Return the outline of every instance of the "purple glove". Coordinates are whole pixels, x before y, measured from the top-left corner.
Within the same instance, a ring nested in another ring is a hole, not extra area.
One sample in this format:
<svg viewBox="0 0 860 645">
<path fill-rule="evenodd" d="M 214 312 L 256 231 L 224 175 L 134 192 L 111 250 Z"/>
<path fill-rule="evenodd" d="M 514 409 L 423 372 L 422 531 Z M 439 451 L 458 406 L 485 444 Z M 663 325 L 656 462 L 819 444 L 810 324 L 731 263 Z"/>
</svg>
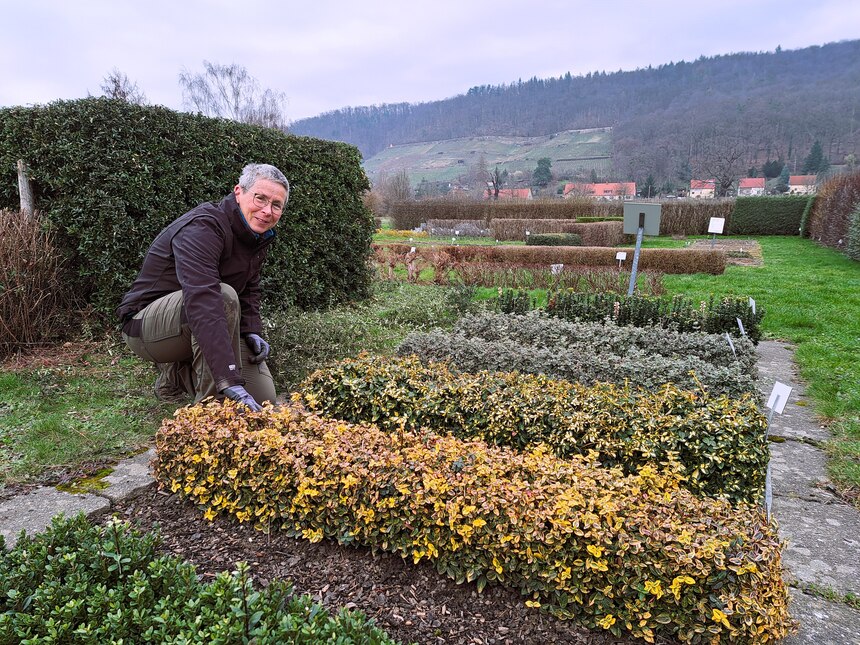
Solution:
<svg viewBox="0 0 860 645">
<path fill-rule="evenodd" d="M 258 364 L 266 360 L 270 351 L 270 345 L 257 334 L 255 333 L 247 333 L 244 338 L 246 343 L 251 351 L 252 356 L 249 361 L 253 364 Z"/>
<path fill-rule="evenodd" d="M 225 397 L 242 404 L 246 406 L 252 411 L 257 412 L 261 412 L 262 408 L 250 394 L 246 391 L 244 387 L 239 385 L 224 388 L 221 392 Z"/>
</svg>

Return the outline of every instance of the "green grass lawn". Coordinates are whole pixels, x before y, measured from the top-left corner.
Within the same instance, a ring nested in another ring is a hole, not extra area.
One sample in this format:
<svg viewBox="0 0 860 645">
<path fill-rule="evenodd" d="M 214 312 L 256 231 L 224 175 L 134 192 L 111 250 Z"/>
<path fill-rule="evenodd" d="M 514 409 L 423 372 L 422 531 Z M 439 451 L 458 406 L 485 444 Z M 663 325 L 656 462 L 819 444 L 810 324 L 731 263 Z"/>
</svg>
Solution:
<svg viewBox="0 0 860 645">
<path fill-rule="evenodd" d="M 44 358 L 59 353 L 59 358 L 19 367 L 7 366 L 0 375 L 0 489 L 8 484 L 25 481 L 55 481 L 98 469 L 103 463 L 135 452 L 147 446 L 162 419 L 171 414 L 177 407 L 158 403 L 153 394 L 154 370 L 131 356 L 123 356 L 120 347 L 105 343 L 75 345 L 73 351 L 48 348 L 42 352 Z"/>
<path fill-rule="evenodd" d="M 691 275 L 665 276 L 664 283 L 670 293 L 682 293 L 690 297 L 707 299 L 710 294 L 750 296 L 767 311 L 761 327 L 768 338 L 789 341 L 796 345 L 796 357 L 803 379 L 809 383 L 808 392 L 815 402 L 816 413 L 833 422 L 831 426 L 836 438 L 830 448 L 832 459 L 830 465 L 831 474 L 842 486 L 860 488 L 860 337 L 860 264 L 808 240 L 795 237 L 758 237 L 762 248 L 764 267 L 729 266 L 723 276 Z"/>
</svg>

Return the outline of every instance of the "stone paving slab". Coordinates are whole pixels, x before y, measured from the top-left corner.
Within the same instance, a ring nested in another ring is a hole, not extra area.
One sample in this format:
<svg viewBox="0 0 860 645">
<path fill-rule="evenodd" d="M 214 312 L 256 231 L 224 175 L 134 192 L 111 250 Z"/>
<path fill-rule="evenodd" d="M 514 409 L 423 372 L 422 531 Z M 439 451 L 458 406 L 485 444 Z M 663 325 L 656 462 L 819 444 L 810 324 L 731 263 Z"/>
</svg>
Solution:
<svg viewBox="0 0 860 645">
<path fill-rule="evenodd" d="M 63 492 L 51 487 L 40 487 L 26 494 L 13 497 L 0 503 L 0 533 L 5 539 L 8 549 L 17 543 L 19 534 L 23 530 L 29 535 L 41 532 L 50 525 L 52 517 L 60 513 L 70 517 L 82 512 L 86 513 L 88 517 L 95 517 L 110 510 L 111 502 L 103 497 L 91 494 L 80 495 Z"/>
<path fill-rule="evenodd" d="M 782 443 L 770 442 L 770 458 L 771 472 L 776 495 L 819 500 L 826 503 L 836 501 L 835 497 L 821 487 L 827 483 L 826 470 L 826 455 L 822 450 L 798 441 L 789 440 Z"/>
<path fill-rule="evenodd" d="M 782 640 L 782 645 L 860 645 L 860 611 L 855 610 L 842 603 L 834 603 L 803 593 L 796 589 L 791 589 L 790 613 L 800 624 L 798 632 Z"/>
<path fill-rule="evenodd" d="M 125 499 L 130 499 L 138 496 L 154 485 L 154 479 L 150 474 L 149 463 L 155 456 L 155 449 L 151 448 L 146 452 L 120 462 L 111 473 L 102 480 L 108 484 L 107 488 L 97 492 L 98 494 L 107 498 L 113 503 Z"/>
<path fill-rule="evenodd" d="M 860 513 L 855 509 L 833 498 L 831 503 L 788 497 L 775 497 L 773 504 L 773 513 L 780 525 L 780 536 L 788 542 L 783 552 L 783 561 L 790 573 L 790 577 L 804 583 L 811 583 L 831 588 L 844 594 L 849 592 L 860 595 Z"/>
</svg>

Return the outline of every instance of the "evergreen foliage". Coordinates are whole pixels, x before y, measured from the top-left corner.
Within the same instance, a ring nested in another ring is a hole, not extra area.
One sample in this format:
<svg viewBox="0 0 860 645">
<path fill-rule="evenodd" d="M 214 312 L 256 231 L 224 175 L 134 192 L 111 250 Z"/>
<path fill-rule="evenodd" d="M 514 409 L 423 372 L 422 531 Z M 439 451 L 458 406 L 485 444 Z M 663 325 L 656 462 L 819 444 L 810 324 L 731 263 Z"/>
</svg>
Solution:
<svg viewBox="0 0 860 645">
<path fill-rule="evenodd" d="M 803 195 L 786 195 L 784 196 L 765 196 L 739 197 L 735 202 L 731 220 L 730 235 L 798 235 L 803 215 L 809 204 L 811 197 Z"/>
<path fill-rule="evenodd" d="M 277 130 L 103 98 L 90 98 L 74 101 L 60 101 L 44 106 L 0 109 L 0 207 L 18 207 L 15 161 L 23 158 L 31 168 L 35 201 L 55 233 L 55 243 L 70 263 L 69 290 L 88 300 L 97 312 L 110 316 L 138 272 L 147 247 L 166 224 L 202 201 L 218 200 L 231 191 L 246 163 L 263 161 L 278 166 L 291 182 L 290 199 L 263 271 L 264 306 L 275 310 L 293 304 L 307 309 L 366 296 L 371 276 L 367 261 L 375 221 L 360 199 L 368 184 L 356 149 L 348 145 L 283 134 Z"/>
</svg>

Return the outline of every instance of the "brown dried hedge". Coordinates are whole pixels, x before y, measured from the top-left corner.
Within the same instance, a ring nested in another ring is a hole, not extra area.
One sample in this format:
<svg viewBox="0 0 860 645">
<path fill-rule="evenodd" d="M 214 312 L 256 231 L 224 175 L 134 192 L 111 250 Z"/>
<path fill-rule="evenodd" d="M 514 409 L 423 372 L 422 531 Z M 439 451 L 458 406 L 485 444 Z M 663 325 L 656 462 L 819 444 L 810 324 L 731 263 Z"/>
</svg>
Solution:
<svg viewBox="0 0 860 645">
<path fill-rule="evenodd" d="M 806 225 L 807 236 L 819 242 L 828 247 L 844 251 L 847 245 L 852 210 L 860 203 L 860 171 L 855 173 L 839 175 L 827 181 L 819 190 Z"/>
<path fill-rule="evenodd" d="M 587 246 L 577 247 L 490 246 L 464 245 L 452 246 L 417 247 L 416 251 L 419 257 L 429 261 L 432 253 L 443 250 L 450 255 L 455 262 L 482 262 L 487 263 L 547 266 L 553 264 L 596 267 L 617 267 L 616 253 L 620 250 L 627 251 L 627 258 L 621 267 L 629 269 L 633 258 L 634 248 L 623 249 Z M 725 271 L 726 261 L 725 251 L 718 249 L 641 249 L 638 269 L 669 274 L 685 274 L 704 273 L 719 275 Z M 410 245 L 392 244 L 384 246 L 391 253 L 404 256 L 410 252 Z M 381 251 L 380 244 L 373 247 Z"/>
<path fill-rule="evenodd" d="M 725 231 L 731 231 L 731 218 L 734 207 L 734 199 L 699 199 L 695 200 L 673 200 L 662 202 L 661 207 L 660 235 L 707 235 L 710 217 L 726 218 Z"/>
</svg>

